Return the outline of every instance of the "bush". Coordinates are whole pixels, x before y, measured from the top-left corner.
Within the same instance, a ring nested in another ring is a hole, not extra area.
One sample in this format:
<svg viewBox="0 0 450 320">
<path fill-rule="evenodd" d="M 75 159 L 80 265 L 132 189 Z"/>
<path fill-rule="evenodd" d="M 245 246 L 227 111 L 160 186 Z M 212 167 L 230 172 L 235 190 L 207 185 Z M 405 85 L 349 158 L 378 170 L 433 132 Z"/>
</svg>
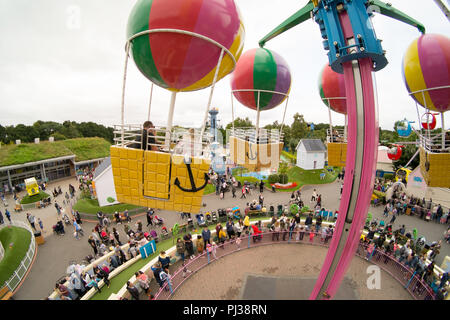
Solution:
<svg viewBox="0 0 450 320">
<path fill-rule="evenodd" d="M 389 180 L 393 180 L 394 178 L 394 174 L 390 173 L 385 173 L 383 176 L 384 179 Z"/>
<path fill-rule="evenodd" d="M 273 175 L 269 175 L 268 180 L 269 184 L 273 184 L 279 182 L 280 180 L 278 175 L 276 174 L 271 174 Z"/>
<path fill-rule="evenodd" d="M 310 211 L 310 210 L 309 206 L 304 206 L 303 208 L 302 206 L 301 213 L 305 213 L 309 211 Z"/>
<path fill-rule="evenodd" d="M 279 183 L 283 184 L 287 184 L 288 182 L 288 175 L 286 174 L 280 174 L 279 177 Z"/>
</svg>

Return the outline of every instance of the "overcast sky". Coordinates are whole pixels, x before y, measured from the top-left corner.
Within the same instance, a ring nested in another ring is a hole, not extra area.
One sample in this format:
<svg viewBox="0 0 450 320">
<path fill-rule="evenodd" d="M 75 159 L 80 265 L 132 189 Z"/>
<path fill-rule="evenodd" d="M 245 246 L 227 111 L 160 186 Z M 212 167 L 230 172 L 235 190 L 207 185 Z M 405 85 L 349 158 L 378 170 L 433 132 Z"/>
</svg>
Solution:
<svg viewBox="0 0 450 320">
<path fill-rule="evenodd" d="M 31 124 L 38 120 L 61 122 L 67 120 L 80 122 L 92 121 L 109 126 L 120 123 L 120 105 L 125 54 L 126 30 L 127 18 L 136 0 L 0 0 L 0 125 Z M 318 25 L 312 21 L 307 21 L 267 43 L 266 47 L 282 55 L 289 65 L 293 79 L 285 123 L 290 124 L 295 113 L 300 112 L 308 122 L 328 122 L 328 110 L 322 102 L 317 89 L 318 76 L 321 69 L 328 61 L 321 39 Z M 408 95 L 402 79 L 401 70 L 402 57 L 409 44 L 420 35 L 418 30 L 408 25 L 377 14 L 373 21 L 378 38 L 383 40 L 382 44 L 389 62 L 388 66 L 376 73 L 379 108 L 379 123 L 382 128 L 392 130 L 395 121 L 405 117 L 417 121 L 415 102 Z M 246 31 L 244 52 L 258 46 L 258 41 L 266 34 L 305 4 L 307 0 L 235 0 L 242 14 Z M 126 94 L 125 123 L 142 123 L 147 117 L 150 83 L 137 69 L 134 62 L 130 59 Z M 450 34 L 450 24 L 433 0 L 390 0 L 393 5 L 424 24 L 428 33 Z M 174 124 L 197 127 L 201 126 L 210 91 L 209 87 L 200 91 L 177 94 Z M 230 75 L 216 84 L 212 104 L 219 109 L 219 118 L 224 125 L 231 121 Z M 151 118 L 156 125 L 166 125 L 170 95 L 168 91 L 154 86 Z M 281 123 L 284 104 L 276 108 L 261 113 L 261 126 L 277 120 Z M 240 117 L 249 117 L 255 124 L 256 112 L 246 108 L 234 100 L 235 114 Z M 333 124 L 343 124 L 345 116 L 332 112 Z M 450 128 L 450 116 L 445 119 L 446 127 Z M 421 115 L 425 109 L 420 108 Z"/>
</svg>

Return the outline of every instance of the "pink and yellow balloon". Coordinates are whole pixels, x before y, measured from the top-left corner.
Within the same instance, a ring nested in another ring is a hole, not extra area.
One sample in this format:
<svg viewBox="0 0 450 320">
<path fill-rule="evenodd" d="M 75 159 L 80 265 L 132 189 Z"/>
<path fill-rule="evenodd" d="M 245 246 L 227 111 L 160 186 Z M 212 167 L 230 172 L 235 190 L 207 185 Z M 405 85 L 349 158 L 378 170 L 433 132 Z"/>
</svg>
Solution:
<svg viewBox="0 0 450 320">
<path fill-rule="evenodd" d="M 437 34 L 426 34 L 421 36 L 410 44 L 404 56 L 403 61 L 402 70 L 404 81 L 408 91 L 416 102 L 432 111 L 444 112 L 450 110 L 450 39 L 445 36 Z"/>
</svg>

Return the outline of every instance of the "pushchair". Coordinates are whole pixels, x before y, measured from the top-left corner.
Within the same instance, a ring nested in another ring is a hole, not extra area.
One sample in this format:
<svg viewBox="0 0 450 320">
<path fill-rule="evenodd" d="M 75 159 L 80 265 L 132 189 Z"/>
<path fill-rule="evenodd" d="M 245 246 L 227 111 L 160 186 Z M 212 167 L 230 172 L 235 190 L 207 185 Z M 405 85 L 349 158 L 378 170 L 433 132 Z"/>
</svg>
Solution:
<svg viewBox="0 0 450 320">
<path fill-rule="evenodd" d="M 160 216 L 155 215 L 153 218 L 153 221 L 155 225 L 160 226 L 164 224 L 164 222 L 163 218 L 158 217 Z"/>
<path fill-rule="evenodd" d="M 164 241 L 164 239 L 168 239 L 169 237 L 169 233 L 166 227 L 164 225 L 161 230 L 161 237 Z"/>
<path fill-rule="evenodd" d="M 150 232 L 150 236 L 151 236 L 153 240 L 155 240 L 156 243 L 158 243 L 159 239 L 157 234 L 155 230 L 151 230 Z"/>
<path fill-rule="evenodd" d="M 227 208 L 226 211 L 227 217 L 228 219 L 232 219 L 234 216 L 234 214 L 232 208 Z"/>
<path fill-rule="evenodd" d="M 270 205 L 269 210 L 269 216 L 273 217 L 275 213 L 275 209 L 273 205 Z"/>
<path fill-rule="evenodd" d="M 192 219 L 190 217 L 187 221 L 187 228 L 190 230 L 194 229 L 194 224 Z"/>
<path fill-rule="evenodd" d="M 225 222 L 227 219 L 227 214 L 225 209 L 218 209 L 219 222 Z"/>
<path fill-rule="evenodd" d="M 206 223 L 208 224 L 212 224 L 212 216 L 210 212 L 206 212 L 205 217 L 206 215 Z"/>
<path fill-rule="evenodd" d="M 93 256 L 89 254 L 89 255 L 86 256 L 83 260 L 83 262 L 87 265 L 91 264 L 95 259 Z"/>
<path fill-rule="evenodd" d="M 214 210 L 211 214 L 212 223 L 214 223 L 214 224 L 218 222 L 218 219 L 217 214 Z"/>
<path fill-rule="evenodd" d="M 206 222 L 203 214 L 201 213 L 199 214 L 197 214 L 196 217 L 198 226 L 201 227 L 206 226 Z"/>
<path fill-rule="evenodd" d="M 67 225 L 70 225 L 71 223 L 69 218 L 65 212 L 63 216 L 62 217 L 62 219 L 65 221 L 63 222 Z"/>
<path fill-rule="evenodd" d="M 64 226 L 61 220 L 59 220 L 56 225 L 53 225 L 53 232 L 58 235 L 64 235 L 65 233 Z"/>
<path fill-rule="evenodd" d="M 277 215 L 280 216 L 282 215 L 284 211 L 282 203 L 281 205 L 280 203 L 277 207 Z"/>
</svg>

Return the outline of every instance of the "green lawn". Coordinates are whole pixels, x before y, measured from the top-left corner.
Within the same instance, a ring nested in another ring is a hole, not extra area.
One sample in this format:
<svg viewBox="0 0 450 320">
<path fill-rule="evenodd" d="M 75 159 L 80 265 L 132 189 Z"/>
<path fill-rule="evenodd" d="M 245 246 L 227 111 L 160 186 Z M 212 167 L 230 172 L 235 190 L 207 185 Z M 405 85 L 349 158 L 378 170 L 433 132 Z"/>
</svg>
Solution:
<svg viewBox="0 0 450 320">
<path fill-rule="evenodd" d="M 297 156 L 296 155 L 283 150 L 281 153 L 281 155 L 282 155 L 288 159 L 289 159 L 290 162 L 295 164 L 297 159 Z"/>
<path fill-rule="evenodd" d="M 289 181 L 293 181 L 298 182 L 296 183 L 300 185 L 313 184 L 324 184 L 333 182 L 337 177 L 339 171 L 335 168 L 333 172 L 328 172 L 327 168 L 323 169 L 313 170 L 305 170 L 295 166 L 288 170 Z M 320 173 L 326 173 L 325 177 L 322 181 L 320 178 Z"/>
<path fill-rule="evenodd" d="M 204 191 L 204 195 L 207 195 L 215 192 L 215 186 L 209 183 L 208 183 L 205 188 Z"/>
<path fill-rule="evenodd" d="M 113 213 L 117 211 L 119 212 L 127 210 L 130 210 L 138 208 L 143 208 L 135 205 L 127 204 L 122 204 L 124 203 L 108 206 L 100 207 L 97 199 L 81 199 L 74 205 L 73 209 L 82 213 L 95 214 L 99 211 L 106 213 Z"/>
<path fill-rule="evenodd" d="M 31 235 L 29 231 L 23 228 L 16 227 L 12 226 L 13 227 L 7 227 L 0 229 L 0 241 L 5 249 L 5 253 L 4 257 L 0 263 L 0 286 L 3 286 L 4 282 L 9 279 L 13 272 L 17 269 L 28 250 L 31 240 Z M 11 249 L 10 246 L 11 242 L 13 244 Z"/>
<path fill-rule="evenodd" d="M 20 202 L 22 204 L 27 204 L 37 202 L 43 199 L 45 199 L 49 197 L 50 196 L 46 193 L 42 191 L 41 190 L 38 194 L 31 196 L 28 195 L 24 196 Z"/>
<path fill-rule="evenodd" d="M 19 145 L 8 145 L 0 147 L 0 167 L 31 162 L 71 155 L 75 155 L 75 161 L 81 161 L 106 157 L 110 156 L 110 143 L 102 138 L 77 138 L 58 141 L 51 143 L 48 141 L 42 141 L 38 144 L 32 143 L 23 143 Z"/>
</svg>

